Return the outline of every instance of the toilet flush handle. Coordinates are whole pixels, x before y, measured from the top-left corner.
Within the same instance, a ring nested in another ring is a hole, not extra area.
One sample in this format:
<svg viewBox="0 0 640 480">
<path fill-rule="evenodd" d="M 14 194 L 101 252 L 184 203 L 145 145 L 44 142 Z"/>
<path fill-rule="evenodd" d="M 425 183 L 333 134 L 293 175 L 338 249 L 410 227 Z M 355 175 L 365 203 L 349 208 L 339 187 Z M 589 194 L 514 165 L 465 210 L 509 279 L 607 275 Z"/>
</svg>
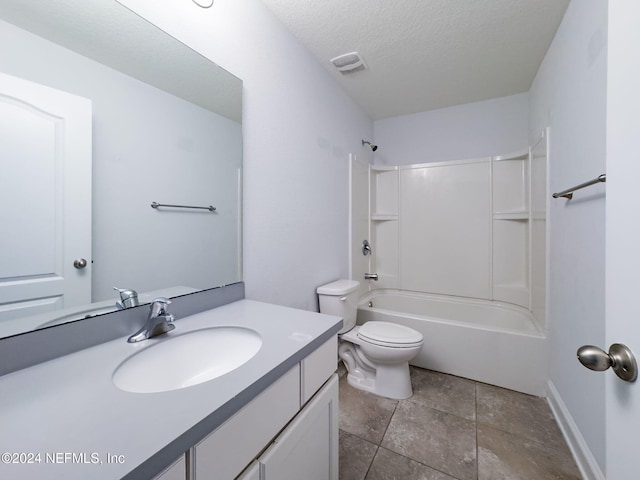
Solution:
<svg viewBox="0 0 640 480">
<path fill-rule="evenodd" d="M 343 296 L 345 297 L 341 297 L 340 300 L 340 301 L 344 301 L 342 302 L 346 301 L 347 297 L 348 296 Z"/>
</svg>

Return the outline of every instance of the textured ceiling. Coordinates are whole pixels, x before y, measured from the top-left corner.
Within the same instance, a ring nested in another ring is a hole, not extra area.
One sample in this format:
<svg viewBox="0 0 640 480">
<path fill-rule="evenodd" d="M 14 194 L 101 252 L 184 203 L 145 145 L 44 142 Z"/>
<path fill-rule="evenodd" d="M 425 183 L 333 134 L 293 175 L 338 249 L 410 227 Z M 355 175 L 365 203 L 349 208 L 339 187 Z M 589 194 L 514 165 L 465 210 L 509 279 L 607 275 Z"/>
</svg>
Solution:
<svg viewBox="0 0 640 480">
<path fill-rule="evenodd" d="M 312 52 L 348 93 L 374 120 L 527 92 L 568 5 L 568 0 L 374 0 L 261 0 L 300 41 Z M 368 69 L 344 75 L 336 71 L 328 59 L 357 50 L 367 62 Z"/>
</svg>

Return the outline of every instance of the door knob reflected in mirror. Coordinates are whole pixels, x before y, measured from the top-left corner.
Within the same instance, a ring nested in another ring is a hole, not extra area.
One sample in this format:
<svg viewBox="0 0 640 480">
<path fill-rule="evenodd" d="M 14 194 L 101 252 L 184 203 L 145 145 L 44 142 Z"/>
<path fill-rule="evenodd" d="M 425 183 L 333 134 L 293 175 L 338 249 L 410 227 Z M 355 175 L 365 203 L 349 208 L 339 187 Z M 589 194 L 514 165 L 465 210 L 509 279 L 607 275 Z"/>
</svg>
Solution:
<svg viewBox="0 0 640 480">
<path fill-rule="evenodd" d="M 84 269 L 87 265 L 87 260 L 83 258 L 79 258 L 79 259 L 74 260 L 73 265 L 76 269 Z"/>
<path fill-rule="evenodd" d="M 615 343 L 610 346 L 608 353 L 598 347 L 590 345 L 586 345 L 579 348 L 577 352 L 578 360 L 586 367 L 595 371 L 604 371 L 611 367 L 618 377 L 625 381 L 634 382 L 637 378 L 637 363 L 635 357 L 628 347 L 622 344 Z"/>
</svg>

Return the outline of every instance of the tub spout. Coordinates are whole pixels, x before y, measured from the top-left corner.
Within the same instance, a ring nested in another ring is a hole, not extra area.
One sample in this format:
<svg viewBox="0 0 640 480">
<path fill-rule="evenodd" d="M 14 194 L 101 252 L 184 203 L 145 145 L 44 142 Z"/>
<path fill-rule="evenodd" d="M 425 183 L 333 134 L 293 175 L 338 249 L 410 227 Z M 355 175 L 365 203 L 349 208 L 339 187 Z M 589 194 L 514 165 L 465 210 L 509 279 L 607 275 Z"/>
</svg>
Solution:
<svg viewBox="0 0 640 480">
<path fill-rule="evenodd" d="M 378 274 L 376 273 L 365 273 L 364 275 L 364 279 L 378 281 Z"/>
</svg>

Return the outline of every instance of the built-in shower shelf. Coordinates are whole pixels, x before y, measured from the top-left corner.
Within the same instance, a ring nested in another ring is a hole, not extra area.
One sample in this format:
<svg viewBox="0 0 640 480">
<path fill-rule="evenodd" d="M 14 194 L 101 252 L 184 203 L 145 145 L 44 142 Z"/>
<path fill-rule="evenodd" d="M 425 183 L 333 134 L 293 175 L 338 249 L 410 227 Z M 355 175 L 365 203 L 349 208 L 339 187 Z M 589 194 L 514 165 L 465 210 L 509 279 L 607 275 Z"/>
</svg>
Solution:
<svg viewBox="0 0 640 480">
<path fill-rule="evenodd" d="M 385 221 L 398 220 L 398 214 L 389 214 L 379 213 L 375 213 L 371 215 L 371 220 L 376 221 Z"/>
<path fill-rule="evenodd" d="M 521 220 L 519 221 L 525 220 L 525 221 L 529 219 L 529 212 L 497 212 L 493 214 L 493 219 L 498 220 Z"/>
<path fill-rule="evenodd" d="M 509 161 L 520 160 L 527 160 L 529 153 L 528 149 L 524 149 L 519 151 L 508 154 L 496 156 L 492 157 L 493 162 Z"/>
</svg>

